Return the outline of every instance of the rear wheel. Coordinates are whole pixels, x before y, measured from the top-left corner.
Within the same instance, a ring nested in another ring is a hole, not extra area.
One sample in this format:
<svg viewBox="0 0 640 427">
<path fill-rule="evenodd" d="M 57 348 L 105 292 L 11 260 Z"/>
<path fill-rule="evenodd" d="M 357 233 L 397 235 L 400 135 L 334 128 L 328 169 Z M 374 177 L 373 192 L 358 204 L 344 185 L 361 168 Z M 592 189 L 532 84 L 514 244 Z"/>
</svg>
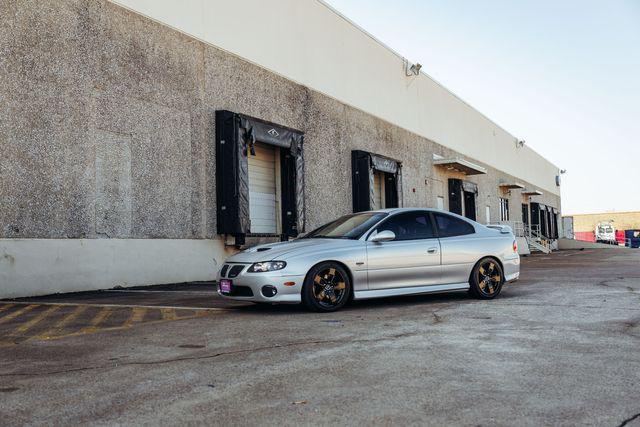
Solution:
<svg viewBox="0 0 640 427">
<path fill-rule="evenodd" d="M 504 277 L 502 269 L 498 262 L 493 258 L 486 257 L 482 259 L 477 263 L 472 272 L 470 280 L 470 293 L 474 296 L 481 299 L 491 299 L 496 297 L 501 291 L 504 281 Z"/>
<path fill-rule="evenodd" d="M 343 307 L 348 301 L 351 290 L 351 285 L 348 274 L 343 267 L 336 263 L 330 262 L 326 262 L 317 265 L 312 268 L 307 275 L 302 290 L 302 300 L 306 307 L 313 311 L 324 312 L 330 312 L 335 311 Z"/>
</svg>

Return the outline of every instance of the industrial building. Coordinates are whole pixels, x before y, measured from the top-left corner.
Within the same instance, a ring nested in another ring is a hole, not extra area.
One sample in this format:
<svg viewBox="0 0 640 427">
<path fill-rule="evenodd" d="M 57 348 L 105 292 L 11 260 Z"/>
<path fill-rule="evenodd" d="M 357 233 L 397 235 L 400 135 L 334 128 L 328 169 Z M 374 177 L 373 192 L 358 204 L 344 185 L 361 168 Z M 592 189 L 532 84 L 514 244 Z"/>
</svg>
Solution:
<svg viewBox="0 0 640 427">
<path fill-rule="evenodd" d="M 520 247 L 550 249 L 561 232 L 560 169 L 420 70 L 411 59 L 402 57 L 320 0 L 239 1 L 195 0 L 187 2 L 131 0 L 61 0 L 54 2 L 14 0 L 0 4 L 0 173 L 0 298 L 138 285 L 210 280 L 223 259 L 235 251 L 260 242 L 290 239 L 348 212 L 398 206 L 434 207 L 455 212 L 484 223 L 509 222 L 521 237 L 536 237 Z"/>
</svg>

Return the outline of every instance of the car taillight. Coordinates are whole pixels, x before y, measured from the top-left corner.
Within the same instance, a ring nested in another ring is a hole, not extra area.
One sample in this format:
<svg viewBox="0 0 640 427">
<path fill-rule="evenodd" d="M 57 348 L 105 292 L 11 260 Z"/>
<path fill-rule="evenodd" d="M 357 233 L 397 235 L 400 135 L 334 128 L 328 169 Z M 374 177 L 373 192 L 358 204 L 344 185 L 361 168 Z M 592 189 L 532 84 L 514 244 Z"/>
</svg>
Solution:
<svg viewBox="0 0 640 427">
<path fill-rule="evenodd" d="M 518 249 L 517 241 L 515 239 L 513 242 L 513 249 L 514 253 L 517 253 Z"/>
</svg>

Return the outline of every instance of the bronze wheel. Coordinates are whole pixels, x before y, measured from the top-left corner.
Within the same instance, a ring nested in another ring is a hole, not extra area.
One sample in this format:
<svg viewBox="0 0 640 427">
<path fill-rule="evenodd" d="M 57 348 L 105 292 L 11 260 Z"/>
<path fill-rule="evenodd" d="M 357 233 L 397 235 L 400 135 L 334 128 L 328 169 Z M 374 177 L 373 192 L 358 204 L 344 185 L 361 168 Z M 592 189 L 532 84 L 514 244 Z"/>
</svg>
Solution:
<svg viewBox="0 0 640 427">
<path fill-rule="evenodd" d="M 329 262 L 320 264 L 311 269 L 305 281 L 305 285 L 302 291 L 302 298 L 304 303 L 310 308 L 316 311 L 334 311 L 342 307 L 349 300 L 351 286 L 349 277 L 344 268 L 337 264 Z"/>
<path fill-rule="evenodd" d="M 500 293 L 504 280 L 502 269 L 499 263 L 494 258 L 484 258 L 475 266 L 470 282 L 470 291 L 477 297 L 485 299 L 490 299 L 495 297 Z"/>
</svg>

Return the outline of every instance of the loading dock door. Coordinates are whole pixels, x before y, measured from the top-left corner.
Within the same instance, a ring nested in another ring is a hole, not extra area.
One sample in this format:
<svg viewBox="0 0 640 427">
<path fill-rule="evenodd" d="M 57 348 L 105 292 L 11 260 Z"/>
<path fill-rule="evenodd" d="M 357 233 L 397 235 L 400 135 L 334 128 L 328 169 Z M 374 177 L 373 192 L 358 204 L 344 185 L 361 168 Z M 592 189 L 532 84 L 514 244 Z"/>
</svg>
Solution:
<svg viewBox="0 0 640 427">
<path fill-rule="evenodd" d="M 303 132 L 226 110 L 218 110 L 216 114 L 216 195 L 217 233 L 233 237 L 235 246 L 245 245 L 245 237 L 249 234 L 268 234 L 274 237 L 278 236 L 284 240 L 304 232 L 305 218 Z M 255 206 L 258 212 L 250 208 L 250 204 Z M 249 179 L 250 161 L 252 172 Z"/>
<path fill-rule="evenodd" d="M 276 165 L 276 147 L 258 142 L 255 142 L 254 147 L 255 155 L 251 154 L 248 155 L 249 199 L 251 225 L 250 229 L 252 233 L 276 234 L 278 232 L 277 228 L 277 206 Z"/>
<path fill-rule="evenodd" d="M 401 170 L 400 162 L 386 157 L 360 150 L 352 150 L 352 185 L 353 211 L 358 212 L 386 208 L 394 208 L 399 206 L 402 199 Z"/>
<path fill-rule="evenodd" d="M 449 211 L 466 217 L 475 221 L 477 217 L 476 212 L 476 197 L 478 193 L 478 186 L 474 183 L 460 180 L 460 179 L 451 178 L 448 180 L 449 198 Z"/>
</svg>

